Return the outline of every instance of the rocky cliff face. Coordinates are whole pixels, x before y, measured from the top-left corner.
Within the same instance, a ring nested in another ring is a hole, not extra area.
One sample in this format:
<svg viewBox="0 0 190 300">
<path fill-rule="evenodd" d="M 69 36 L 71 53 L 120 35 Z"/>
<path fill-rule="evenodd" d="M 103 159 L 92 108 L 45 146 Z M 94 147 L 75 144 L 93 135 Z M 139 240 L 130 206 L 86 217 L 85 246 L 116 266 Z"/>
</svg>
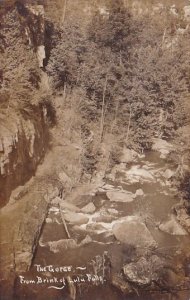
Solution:
<svg viewBox="0 0 190 300">
<path fill-rule="evenodd" d="M 0 99 L 1 103 L 0 112 L 0 206 L 3 206 L 8 200 L 13 189 L 20 185 L 23 185 L 34 173 L 47 148 L 48 140 L 48 135 L 47 108 L 43 105 L 39 104 L 39 96 L 40 90 L 39 85 L 41 81 L 41 75 L 43 72 L 39 70 L 43 65 L 43 61 L 45 58 L 44 33 L 44 13 L 42 5 L 26 5 L 18 2 L 13 7 L 9 7 L 4 10 L 1 27 L 1 33 L 0 38 L 2 41 L 2 47 L 0 50 L 7 61 L 6 65 L 2 65 L 1 76 L 1 90 Z M 21 92 L 19 87 L 19 79 L 25 86 Z M 32 103 L 36 94 L 36 103 Z M 30 60 L 32 56 L 33 61 Z M 20 77 L 17 78 L 18 73 Z M 2 58 L 2 64 L 4 63 Z"/>
<path fill-rule="evenodd" d="M 33 175 L 38 164 L 42 158 L 45 152 L 47 146 L 48 140 L 48 128 L 45 122 L 43 115 L 40 110 L 36 108 L 34 111 L 35 118 L 24 118 L 20 116 L 15 114 L 14 112 L 10 112 L 8 119 L 3 119 L 3 122 L 0 122 L 0 130 L 1 134 L 0 147 L 0 201 L 1 205 L 5 204 L 8 199 L 10 195 L 12 190 L 18 186 L 23 184 Z"/>
<path fill-rule="evenodd" d="M 44 59 L 46 58 L 44 40 L 45 25 L 44 16 L 44 6 L 42 5 L 31 5 L 29 4 L 25 5 L 20 2 L 17 2 L 17 9 L 20 16 L 20 20 L 23 28 L 24 28 L 25 35 L 27 39 L 29 44 L 33 49 L 36 52 L 39 65 L 39 67 L 43 68 Z"/>
</svg>

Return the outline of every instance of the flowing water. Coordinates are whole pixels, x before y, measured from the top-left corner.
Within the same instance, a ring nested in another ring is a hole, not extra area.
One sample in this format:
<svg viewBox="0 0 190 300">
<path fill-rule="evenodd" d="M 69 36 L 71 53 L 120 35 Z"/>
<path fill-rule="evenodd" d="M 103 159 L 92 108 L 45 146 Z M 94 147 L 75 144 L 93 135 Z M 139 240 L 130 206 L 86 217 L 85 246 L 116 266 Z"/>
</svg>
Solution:
<svg viewBox="0 0 190 300">
<path fill-rule="evenodd" d="M 89 220 L 87 224 L 73 225 L 67 223 L 68 230 L 72 239 L 76 240 L 79 247 L 70 247 L 67 249 L 51 248 L 49 242 L 54 242 L 68 238 L 61 217 L 59 208 L 55 205 L 50 207 L 48 215 L 48 222 L 44 224 L 38 247 L 30 274 L 51 278 L 52 274 L 48 269 L 42 271 L 37 273 L 37 265 L 44 266 L 73 266 L 69 278 L 79 275 L 87 278 L 88 274 L 97 274 L 101 270 L 103 276 L 97 277 L 100 282 L 93 282 L 93 278 L 88 278 L 88 285 L 80 281 L 63 288 L 59 290 L 53 287 L 47 290 L 47 285 L 53 285 L 61 288 L 61 285 L 51 284 L 47 283 L 40 285 L 40 293 L 46 298 L 48 291 L 48 299 L 66 299 L 97 300 L 101 300 L 105 298 L 112 300 L 126 299 L 133 300 L 137 299 L 146 300 L 167 300 L 175 299 L 188 300 L 190 297 L 190 291 L 184 291 L 176 294 L 155 292 L 151 293 L 142 290 L 138 296 L 135 292 L 131 296 L 126 296 L 117 289 L 111 286 L 108 280 L 103 279 L 110 276 L 109 264 L 105 258 L 111 259 L 114 270 L 119 272 L 128 259 L 133 257 L 133 253 L 132 249 L 127 249 L 117 241 L 111 231 L 114 224 L 121 220 L 127 216 L 136 216 L 142 219 L 151 233 L 158 246 L 156 251 L 161 251 L 166 255 L 175 256 L 176 252 L 180 254 L 187 250 L 190 246 L 190 240 L 188 235 L 173 235 L 162 231 L 158 228 L 159 224 L 167 220 L 170 216 L 172 212 L 172 208 L 179 200 L 175 188 L 173 188 L 170 180 L 164 175 L 166 170 L 175 171 L 173 165 L 160 158 L 156 152 L 150 152 L 144 157 L 129 165 L 123 165 L 115 172 L 114 181 L 112 176 L 108 175 L 106 180 L 93 197 L 92 201 L 95 207 L 95 211 L 87 214 Z M 107 196 L 107 191 L 127 191 L 136 197 L 130 202 L 123 202 L 111 201 Z M 68 280 L 68 274 L 63 272 L 61 275 Z M 36 287 L 36 295 L 39 291 L 39 287 Z M 75 296 L 76 288 L 77 284 L 77 293 Z M 33 287 L 33 292 L 35 295 L 35 290 Z M 138 196 L 137 190 L 140 191 Z"/>
</svg>

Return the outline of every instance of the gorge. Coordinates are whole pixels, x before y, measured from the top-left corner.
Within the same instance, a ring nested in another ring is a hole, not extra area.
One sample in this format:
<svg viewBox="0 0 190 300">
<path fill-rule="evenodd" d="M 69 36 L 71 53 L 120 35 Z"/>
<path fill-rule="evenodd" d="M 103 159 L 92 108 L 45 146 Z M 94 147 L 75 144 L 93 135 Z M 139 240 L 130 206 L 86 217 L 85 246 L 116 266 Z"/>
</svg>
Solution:
<svg viewBox="0 0 190 300">
<path fill-rule="evenodd" d="M 36 299 L 93 300 L 106 298 L 111 300 L 128 299 L 148 299 L 161 300 L 173 299 L 188 300 L 190 292 L 190 187 L 189 151 L 190 147 L 189 119 L 190 113 L 190 51 L 189 36 L 190 7 L 188 1 L 90 1 L 84 0 L 1 1 L 0 6 L 0 105 L 0 216 L 0 251 L 1 299 Z M 51 271 L 61 267 L 65 269 L 56 273 Z M 44 268 L 42 272 L 37 269 L 39 265 Z"/>
</svg>

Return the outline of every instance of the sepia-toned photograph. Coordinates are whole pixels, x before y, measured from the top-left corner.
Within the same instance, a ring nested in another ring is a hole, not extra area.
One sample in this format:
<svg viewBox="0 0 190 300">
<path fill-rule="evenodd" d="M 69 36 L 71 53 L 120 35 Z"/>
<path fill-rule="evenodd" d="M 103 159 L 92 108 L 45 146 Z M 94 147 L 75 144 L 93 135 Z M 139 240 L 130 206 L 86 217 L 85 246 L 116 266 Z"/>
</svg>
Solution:
<svg viewBox="0 0 190 300">
<path fill-rule="evenodd" d="M 190 0 L 0 0 L 0 300 L 190 300 Z"/>
</svg>

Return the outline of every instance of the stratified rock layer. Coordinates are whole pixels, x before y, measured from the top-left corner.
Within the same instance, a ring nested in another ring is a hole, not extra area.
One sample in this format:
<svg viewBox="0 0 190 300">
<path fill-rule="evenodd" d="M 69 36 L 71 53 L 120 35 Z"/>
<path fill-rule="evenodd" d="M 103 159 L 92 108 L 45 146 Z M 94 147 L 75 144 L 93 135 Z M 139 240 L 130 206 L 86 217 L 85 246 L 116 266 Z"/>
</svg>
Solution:
<svg viewBox="0 0 190 300">
<path fill-rule="evenodd" d="M 44 156 L 48 141 L 48 127 L 45 122 L 41 113 L 40 109 L 36 108 L 35 107 L 34 112 L 36 118 L 27 119 L 23 119 L 23 116 L 14 114 L 15 112 L 10 113 L 8 118 L 3 117 L 3 119 L 0 123 L 0 193 L 0 205 L 3 206 L 7 201 L 13 189 L 20 185 L 24 184 L 34 173 L 38 164 L 43 156 Z"/>
</svg>

